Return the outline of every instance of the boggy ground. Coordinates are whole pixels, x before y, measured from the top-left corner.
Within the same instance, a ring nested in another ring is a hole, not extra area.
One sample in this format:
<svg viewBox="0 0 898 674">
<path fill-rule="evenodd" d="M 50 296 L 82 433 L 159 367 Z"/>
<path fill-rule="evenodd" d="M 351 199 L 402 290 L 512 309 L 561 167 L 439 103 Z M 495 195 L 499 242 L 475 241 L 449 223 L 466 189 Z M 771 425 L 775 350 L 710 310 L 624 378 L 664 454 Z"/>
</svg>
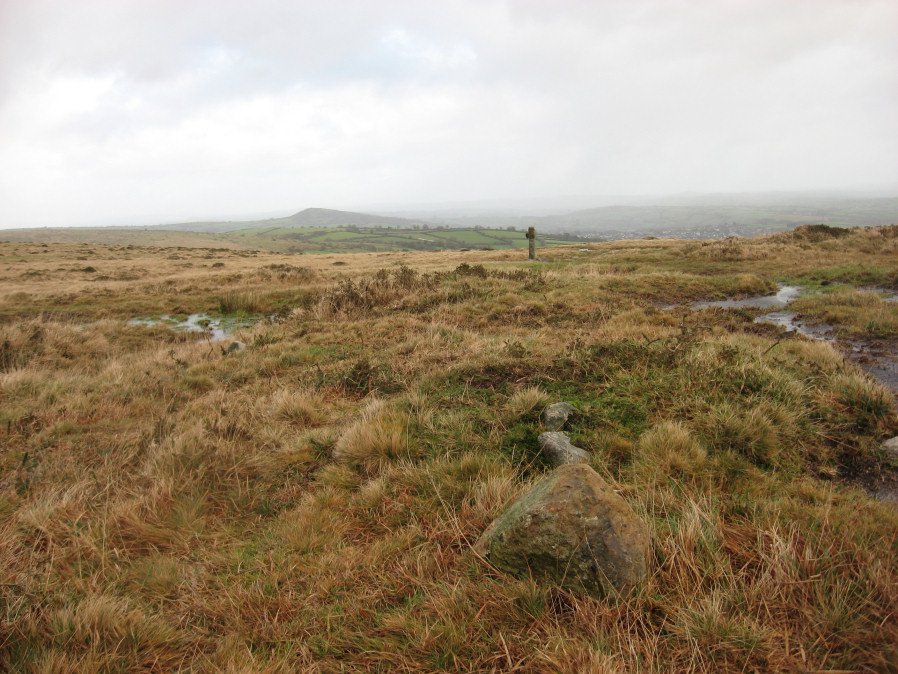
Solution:
<svg viewBox="0 0 898 674">
<path fill-rule="evenodd" d="M 567 671 L 571 672 L 888 671 L 898 668 L 898 511 L 864 492 L 856 478 L 891 474 L 879 443 L 898 432 L 893 396 L 830 346 L 753 322 L 753 310 L 661 310 L 661 305 L 770 292 L 779 281 L 807 287 L 803 317 L 827 321 L 865 339 L 896 340 L 895 304 L 845 301 L 859 287 L 898 285 L 898 227 L 841 233 L 819 228 L 751 240 L 708 242 L 645 240 L 547 250 L 541 263 L 529 264 L 516 252 L 291 256 L 232 250 L 5 244 L 0 254 L 0 669 L 39 672 L 154 671 Z M 647 583 L 623 602 L 585 598 L 489 569 L 470 547 L 510 500 L 546 470 L 537 453 L 538 410 L 550 400 L 569 400 L 581 410 L 572 439 L 592 453 L 592 465 L 634 509 L 652 535 L 653 570 Z M 194 334 L 127 324 L 135 316 L 200 313 L 270 316 L 239 335 L 248 347 L 232 355 Z"/>
</svg>

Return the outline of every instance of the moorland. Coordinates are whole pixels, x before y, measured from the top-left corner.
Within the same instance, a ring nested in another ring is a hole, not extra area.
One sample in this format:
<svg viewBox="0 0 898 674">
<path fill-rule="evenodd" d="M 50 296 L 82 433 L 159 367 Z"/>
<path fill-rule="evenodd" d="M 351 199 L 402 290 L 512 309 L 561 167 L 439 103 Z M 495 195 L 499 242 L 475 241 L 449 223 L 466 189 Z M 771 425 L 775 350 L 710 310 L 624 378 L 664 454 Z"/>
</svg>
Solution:
<svg viewBox="0 0 898 674">
<path fill-rule="evenodd" d="M 527 248 L 525 233 L 514 228 L 495 228 L 473 227 L 467 228 L 429 227 L 425 229 L 404 227 L 339 225 L 296 226 L 282 225 L 241 227 L 224 231 L 171 230 L 159 228 L 111 227 L 99 228 L 44 228 L 0 231 L 0 242 L 48 244 L 70 243 L 167 248 L 195 248 L 279 252 L 292 254 L 313 253 L 395 252 L 488 249 Z M 577 237 L 556 234 L 549 236 L 540 235 L 539 242 L 542 246 L 561 245 Z"/>
<path fill-rule="evenodd" d="M 898 667 L 898 513 L 893 498 L 897 461 L 881 444 L 898 433 L 894 389 L 870 375 L 866 351 L 891 359 L 898 341 L 898 226 L 838 229 L 821 226 L 751 238 L 698 241 L 652 239 L 543 247 L 534 263 L 520 249 L 298 254 L 243 245 L 168 245 L 158 230 L 152 239 L 56 243 L 7 241 L 0 248 L 0 668 L 11 671 L 563 671 L 567 672 L 892 671 Z M 542 406 L 567 400 L 579 410 L 571 438 L 590 453 L 589 463 L 636 514 L 650 535 L 649 578 L 628 597 L 594 598 L 494 568 L 474 552 L 473 543 L 509 502 L 549 470 L 537 444 Z M 760 320 L 763 308 L 694 307 L 693 302 L 774 294 L 782 283 L 802 289 L 789 308 L 823 339 Z M 240 327 L 220 341 L 203 331 L 177 329 L 178 321 L 194 315 L 234 319 Z"/>
</svg>

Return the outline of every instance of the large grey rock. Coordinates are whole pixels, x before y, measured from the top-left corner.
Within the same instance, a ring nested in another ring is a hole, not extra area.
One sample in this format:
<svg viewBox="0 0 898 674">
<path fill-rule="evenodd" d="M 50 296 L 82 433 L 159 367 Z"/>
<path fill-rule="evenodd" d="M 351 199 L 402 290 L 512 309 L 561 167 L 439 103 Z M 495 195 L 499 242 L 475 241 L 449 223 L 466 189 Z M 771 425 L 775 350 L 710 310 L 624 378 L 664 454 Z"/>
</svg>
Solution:
<svg viewBox="0 0 898 674">
<path fill-rule="evenodd" d="M 498 568 L 520 577 L 530 576 L 599 598 L 626 593 L 643 581 L 648 572 L 650 541 L 644 526 L 626 502 L 612 490 L 592 468 L 585 464 L 568 464 L 555 469 L 519 498 L 488 527 L 475 546 L 476 551 Z"/>
<path fill-rule="evenodd" d="M 882 449 L 891 457 L 898 459 L 898 436 L 897 436 L 885 441 L 884 441 L 882 445 Z"/>
<path fill-rule="evenodd" d="M 572 415 L 576 414 L 576 409 L 568 403 L 564 402 L 556 402 L 545 407 L 541 414 L 541 419 L 544 426 L 548 431 L 559 431 L 563 429 Z"/>
<path fill-rule="evenodd" d="M 545 432 L 539 435 L 538 440 L 541 451 L 553 466 L 575 463 L 588 463 L 590 456 L 588 452 L 572 444 L 566 433 L 556 431 L 552 432 Z"/>
</svg>

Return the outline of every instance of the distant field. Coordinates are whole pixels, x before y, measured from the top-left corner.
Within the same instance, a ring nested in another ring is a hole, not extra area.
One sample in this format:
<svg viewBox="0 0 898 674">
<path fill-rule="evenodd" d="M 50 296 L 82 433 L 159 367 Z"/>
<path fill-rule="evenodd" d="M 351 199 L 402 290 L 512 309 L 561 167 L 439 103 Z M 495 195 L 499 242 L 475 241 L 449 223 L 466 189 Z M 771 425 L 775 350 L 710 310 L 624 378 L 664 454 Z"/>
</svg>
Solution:
<svg viewBox="0 0 898 674">
<path fill-rule="evenodd" d="M 334 227 L 276 227 L 265 229 L 253 228 L 231 232 L 224 236 L 230 241 L 247 247 L 286 252 L 326 253 L 345 252 L 381 252 L 403 250 L 427 251 L 432 250 L 457 250 L 465 248 L 524 248 L 528 244 L 523 232 L 515 230 L 466 228 L 462 229 L 428 230 L 387 228 Z M 540 239 L 540 245 L 556 245 L 564 242 L 554 239 Z"/>
<path fill-rule="evenodd" d="M 148 245 L 153 246 L 252 249 L 288 253 L 334 253 L 455 250 L 467 248 L 495 249 L 524 248 L 528 245 L 524 233 L 518 230 L 469 228 L 436 230 L 423 230 L 403 228 L 325 227 L 255 227 L 224 233 L 185 232 L 159 229 L 117 228 L 54 228 L 10 230 L 0 232 L 0 241 L 28 243 L 81 243 L 115 245 Z M 542 246 L 553 246 L 566 242 L 556 239 L 542 238 L 537 241 Z"/>
</svg>

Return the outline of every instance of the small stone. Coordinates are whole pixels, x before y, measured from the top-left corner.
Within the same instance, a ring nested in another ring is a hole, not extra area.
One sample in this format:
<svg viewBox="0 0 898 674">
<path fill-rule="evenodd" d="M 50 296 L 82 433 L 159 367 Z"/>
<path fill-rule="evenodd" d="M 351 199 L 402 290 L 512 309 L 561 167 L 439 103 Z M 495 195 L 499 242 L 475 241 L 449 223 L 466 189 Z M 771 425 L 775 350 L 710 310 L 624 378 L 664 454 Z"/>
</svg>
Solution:
<svg viewBox="0 0 898 674">
<path fill-rule="evenodd" d="M 241 351 L 245 349 L 245 344 L 239 341 L 232 341 L 227 347 L 223 349 L 223 355 L 229 355 L 233 353 Z"/>
<path fill-rule="evenodd" d="M 550 431 L 559 431 L 563 429 L 572 415 L 576 414 L 576 409 L 571 405 L 565 402 L 557 402 L 546 406 L 541 414 L 541 419 L 545 428 Z"/>
<path fill-rule="evenodd" d="M 898 459 L 898 436 L 897 436 L 885 441 L 884 441 L 882 445 L 882 449 L 892 458 Z"/>
<path fill-rule="evenodd" d="M 562 465 L 543 478 L 520 497 L 490 525 L 475 545 L 475 550 L 493 565 L 518 577 L 532 577 L 599 598 L 627 593 L 644 580 L 649 569 L 650 539 L 645 527 L 630 507 L 592 468 L 585 464 Z"/>
<path fill-rule="evenodd" d="M 576 463 L 588 463 L 590 456 L 587 451 L 572 444 L 566 433 L 557 431 L 540 433 L 538 441 L 542 452 L 553 466 Z"/>
</svg>

